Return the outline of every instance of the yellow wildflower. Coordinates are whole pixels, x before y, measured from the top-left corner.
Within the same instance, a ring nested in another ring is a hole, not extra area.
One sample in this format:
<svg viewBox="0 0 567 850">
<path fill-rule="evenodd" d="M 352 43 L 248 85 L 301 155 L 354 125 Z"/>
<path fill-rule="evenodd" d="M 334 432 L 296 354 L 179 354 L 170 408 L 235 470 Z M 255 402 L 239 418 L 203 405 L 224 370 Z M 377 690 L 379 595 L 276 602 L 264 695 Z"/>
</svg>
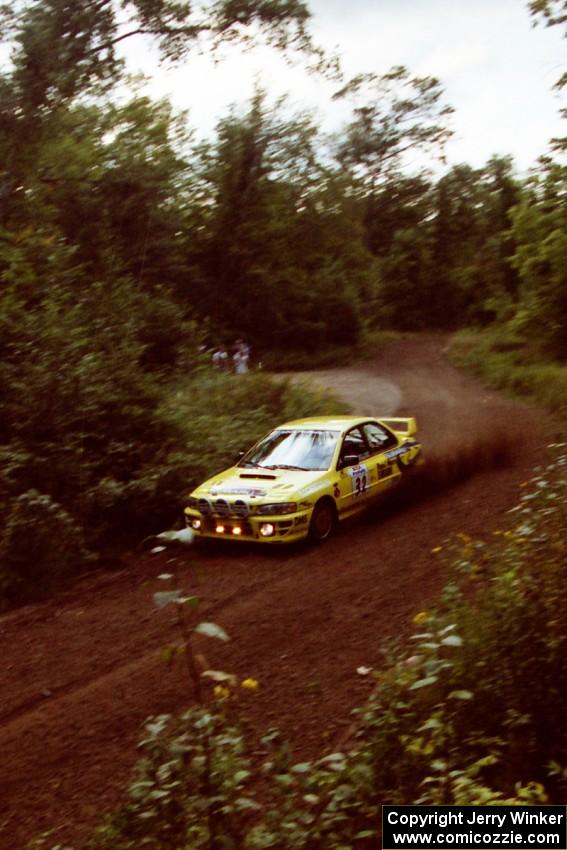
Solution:
<svg viewBox="0 0 567 850">
<path fill-rule="evenodd" d="M 429 614 L 425 611 L 421 611 L 416 614 L 413 618 L 413 624 L 420 625 L 426 622 L 429 618 Z"/>
<path fill-rule="evenodd" d="M 248 677 L 241 682 L 241 687 L 245 689 L 253 691 L 258 689 L 259 685 L 258 681 L 250 677 Z"/>
<path fill-rule="evenodd" d="M 216 685 L 214 688 L 214 694 L 216 698 L 222 701 L 227 700 L 230 696 L 230 690 L 228 687 L 221 685 Z"/>
<path fill-rule="evenodd" d="M 436 546 L 431 549 L 431 553 L 434 554 L 435 554 L 439 553 L 442 549 L 444 547 L 440 546 Z"/>
</svg>

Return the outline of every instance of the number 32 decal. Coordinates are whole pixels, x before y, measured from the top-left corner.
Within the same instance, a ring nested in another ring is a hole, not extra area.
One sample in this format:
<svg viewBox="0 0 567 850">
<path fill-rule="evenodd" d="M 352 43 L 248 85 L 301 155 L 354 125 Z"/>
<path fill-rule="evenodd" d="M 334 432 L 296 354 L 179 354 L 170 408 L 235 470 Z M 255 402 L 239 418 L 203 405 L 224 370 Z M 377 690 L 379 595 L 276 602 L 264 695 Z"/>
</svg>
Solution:
<svg viewBox="0 0 567 850">
<path fill-rule="evenodd" d="M 348 469 L 348 472 L 352 480 L 352 493 L 354 497 L 363 496 L 367 489 L 369 484 L 369 471 L 367 466 L 363 464 Z"/>
</svg>

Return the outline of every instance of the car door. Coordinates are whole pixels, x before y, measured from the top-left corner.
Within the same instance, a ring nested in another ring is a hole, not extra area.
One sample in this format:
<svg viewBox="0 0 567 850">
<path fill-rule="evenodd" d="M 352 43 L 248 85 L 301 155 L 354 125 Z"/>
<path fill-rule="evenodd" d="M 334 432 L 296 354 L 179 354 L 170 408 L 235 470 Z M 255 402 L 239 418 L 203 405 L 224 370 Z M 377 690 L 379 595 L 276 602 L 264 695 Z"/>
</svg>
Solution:
<svg viewBox="0 0 567 850">
<path fill-rule="evenodd" d="M 337 472 L 338 476 L 335 497 L 339 513 L 343 515 L 356 512 L 367 502 L 369 496 L 370 480 L 370 471 L 366 463 L 369 453 L 369 449 L 364 436 L 360 427 L 356 427 L 349 430 L 344 436 L 337 463 Z"/>
<path fill-rule="evenodd" d="M 400 477 L 400 470 L 395 460 L 388 459 L 385 453 L 396 446 L 398 442 L 397 437 L 379 423 L 371 421 L 364 424 L 361 429 L 368 447 L 368 455 L 365 462 L 369 472 L 369 484 L 367 498 L 370 501 L 377 497 Z"/>
</svg>

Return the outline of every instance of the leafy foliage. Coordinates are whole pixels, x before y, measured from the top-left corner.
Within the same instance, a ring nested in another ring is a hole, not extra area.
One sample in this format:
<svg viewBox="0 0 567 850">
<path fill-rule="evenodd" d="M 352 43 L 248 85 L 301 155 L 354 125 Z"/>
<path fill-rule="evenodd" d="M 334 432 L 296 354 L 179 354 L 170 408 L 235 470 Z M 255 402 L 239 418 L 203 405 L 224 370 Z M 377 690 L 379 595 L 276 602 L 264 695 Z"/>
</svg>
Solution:
<svg viewBox="0 0 567 850">
<path fill-rule="evenodd" d="M 564 0 L 531 0 L 529 7 L 530 11 L 533 16 L 541 16 L 548 26 L 567 24 L 567 7 Z"/>
<path fill-rule="evenodd" d="M 544 21 L 546 26 L 558 26 L 564 28 L 564 36 L 567 35 L 567 31 L 564 26 L 567 24 L 567 3 L 563 0 L 530 0 L 528 5 L 530 12 L 534 19 L 534 25 Z M 561 151 L 567 150 L 567 136 L 556 138 L 551 140 L 553 150 Z M 567 73 L 564 72 L 556 82 L 555 88 L 562 90 L 567 86 Z M 567 108 L 563 107 L 560 111 L 562 117 L 567 119 Z"/>
<path fill-rule="evenodd" d="M 372 252 L 378 257 L 381 281 L 376 312 L 377 319 L 406 329 L 433 327 L 455 328 L 472 322 L 485 324 L 503 318 L 513 310 L 518 298 L 518 275 L 512 264 L 516 245 L 515 236 L 510 227 L 510 214 L 521 195 L 521 189 L 513 174 L 512 163 L 507 158 L 494 158 L 481 170 L 464 165 L 453 167 L 433 185 L 424 178 L 392 178 L 371 197 L 366 214 L 367 241 Z"/>
<path fill-rule="evenodd" d="M 316 129 L 308 116 L 285 117 L 282 101 L 269 109 L 264 92 L 256 91 L 247 114 L 241 117 L 234 113 L 219 123 L 217 143 L 201 148 L 201 192 L 206 208 L 207 231 L 199 241 L 201 280 L 198 292 L 202 306 L 218 327 L 229 326 L 264 347 L 293 347 L 313 350 L 332 343 L 354 344 L 361 333 L 364 296 L 375 288 L 373 258 L 362 246 L 360 215 L 345 196 L 347 187 L 321 164 L 315 151 Z"/>
<path fill-rule="evenodd" d="M 5 12 L 5 19 L 15 33 L 16 45 L 14 82 L 29 114 L 47 107 L 57 107 L 96 85 L 107 85 L 116 81 L 122 67 L 115 47 L 125 39 L 141 35 L 149 36 L 156 42 L 164 60 L 180 60 L 205 37 L 213 43 L 217 40 L 249 40 L 255 26 L 268 42 L 281 50 L 295 49 L 320 56 L 311 41 L 306 27 L 310 14 L 301 0 L 263 0 L 259 2 L 244 0 L 223 0 L 206 4 L 198 9 L 184 0 L 163 0 L 157 3 L 150 0 L 125 0 L 119 3 L 106 0 L 94 4 L 86 0 L 70 4 L 64 0 L 37 0 L 29 3 L 19 3 L 16 8 Z"/>
<path fill-rule="evenodd" d="M 509 330 L 503 332 L 500 328 L 496 331 L 486 331 L 482 333 L 461 332 L 454 337 L 451 346 L 451 356 L 455 363 L 472 371 L 498 386 L 508 390 L 517 397 L 531 400 L 542 408 L 556 414 L 558 429 L 563 428 L 567 414 L 567 368 L 564 363 L 553 362 L 542 354 L 541 344 L 536 340 L 526 342 L 517 332 Z"/>
<path fill-rule="evenodd" d="M 431 150 L 438 155 L 451 134 L 446 126 L 446 118 L 453 112 L 452 108 L 441 103 L 442 93 L 439 81 L 431 77 L 413 77 L 406 67 L 398 66 L 381 76 L 374 74 L 361 74 L 355 77 L 335 93 L 335 99 L 349 98 L 354 101 L 353 118 L 338 146 L 337 155 L 342 165 L 354 169 L 372 194 L 384 174 L 399 173 L 405 154 L 410 150 Z"/>
<path fill-rule="evenodd" d="M 567 313 L 567 215 L 565 204 L 565 194 L 567 187 L 567 168 L 554 163 L 548 163 L 541 176 L 535 177 L 512 214 L 513 233 L 518 246 L 512 261 L 518 271 L 522 285 L 520 301 L 513 325 L 522 332 L 542 338 L 547 342 L 553 354 L 563 359 L 567 358 L 567 331 L 564 318 Z"/>
<path fill-rule="evenodd" d="M 67 512 L 48 496 L 30 489 L 16 498 L 6 519 L 0 545 L 0 598 L 17 599 L 22 596 L 37 597 L 54 588 L 61 580 L 77 571 L 77 565 L 88 563 L 88 556 L 84 548 L 82 530 Z"/>
</svg>

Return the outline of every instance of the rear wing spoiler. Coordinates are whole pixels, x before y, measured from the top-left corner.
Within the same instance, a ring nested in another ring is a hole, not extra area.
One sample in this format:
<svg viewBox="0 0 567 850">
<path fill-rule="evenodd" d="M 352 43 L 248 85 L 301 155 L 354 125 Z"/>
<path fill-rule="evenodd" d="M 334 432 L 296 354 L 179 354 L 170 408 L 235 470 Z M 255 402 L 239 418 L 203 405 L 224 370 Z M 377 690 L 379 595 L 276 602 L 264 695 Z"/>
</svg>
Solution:
<svg viewBox="0 0 567 850">
<path fill-rule="evenodd" d="M 411 438 L 416 437 L 417 429 L 416 419 L 413 417 L 390 417 L 379 419 L 383 424 L 401 436 Z"/>
</svg>

